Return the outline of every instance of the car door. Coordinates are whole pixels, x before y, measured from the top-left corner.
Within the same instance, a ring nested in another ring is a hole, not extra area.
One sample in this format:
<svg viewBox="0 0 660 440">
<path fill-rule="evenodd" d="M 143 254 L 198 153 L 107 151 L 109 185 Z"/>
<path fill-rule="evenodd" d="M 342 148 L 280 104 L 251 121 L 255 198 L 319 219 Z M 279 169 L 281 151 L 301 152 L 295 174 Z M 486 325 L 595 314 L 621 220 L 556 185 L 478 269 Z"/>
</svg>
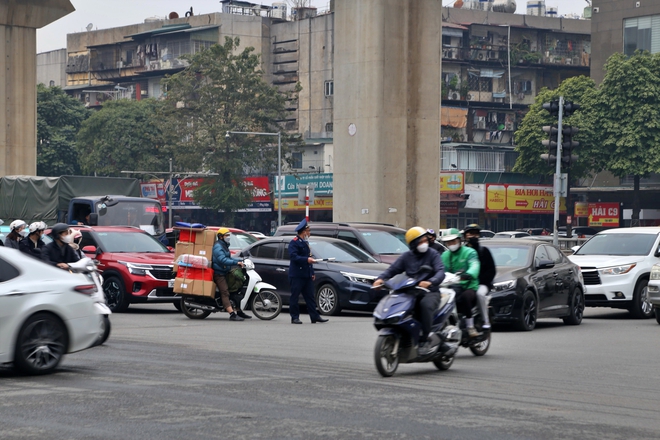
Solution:
<svg viewBox="0 0 660 440">
<path fill-rule="evenodd" d="M 553 271 L 556 281 L 556 289 L 554 297 L 552 301 L 552 307 L 556 307 L 557 309 L 568 308 L 570 294 L 573 284 L 574 271 L 573 267 L 560 251 L 553 246 L 545 245 L 549 257 L 555 264 Z"/>
<path fill-rule="evenodd" d="M 536 248 L 533 264 L 534 264 L 534 272 L 531 278 L 533 283 L 537 290 L 539 298 L 539 310 L 540 312 L 551 306 L 554 299 L 556 288 L 556 280 L 553 272 L 553 268 L 543 269 L 539 269 L 539 263 L 544 260 L 546 261 L 551 260 L 548 254 L 546 246 L 541 245 Z"/>
<path fill-rule="evenodd" d="M 264 282 L 275 286 L 278 292 L 284 298 L 286 292 L 288 292 L 288 278 L 282 276 L 282 270 L 279 258 L 282 243 L 278 241 L 256 244 L 247 251 L 255 266 L 255 270 L 260 276 Z"/>
</svg>

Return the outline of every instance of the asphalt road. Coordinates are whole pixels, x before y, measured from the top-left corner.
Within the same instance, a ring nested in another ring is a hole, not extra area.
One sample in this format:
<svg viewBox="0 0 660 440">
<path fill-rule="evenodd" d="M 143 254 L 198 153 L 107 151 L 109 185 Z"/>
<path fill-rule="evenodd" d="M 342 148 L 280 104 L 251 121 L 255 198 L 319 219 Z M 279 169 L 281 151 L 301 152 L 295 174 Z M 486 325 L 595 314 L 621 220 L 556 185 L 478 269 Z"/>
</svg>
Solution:
<svg viewBox="0 0 660 440">
<path fill-rule="evenodd" d="M 564 326 L 560 320 L 541 320 L 535 331 L 526 334 L 499 328 L 493 335 L 491 350 L 479 359 L 463 348 L 449 371 L 440 372 L 431 364 L 402 364 L 393 378 L 381 378 L 373 365 L 373 350 L 376 334 L 368 315 L 347 314 L 331 318 L 330 323 L 311 325 L 303 315 L 304 326 L 292 326 L 286 313 L 272 321 L 229 322 L 226 314 L 212 316 L 203 321 L 191 321 L 168 305 L 132 307 L 129 313 L 112 315 L 113 332 L 107 345 L 67 356 L 56 374 L 42 377 L 21 377 L 6 369 L 0 370 L 0 439 L 127 439 L 240 438 L 288 439 L 334 438 L 413 439 L 656 439 L 660 437 L 660 326 L 653 320 L 630 320 L 626 312 L 603 309 L 588 309 L 581 327 Z"/>
</svg>

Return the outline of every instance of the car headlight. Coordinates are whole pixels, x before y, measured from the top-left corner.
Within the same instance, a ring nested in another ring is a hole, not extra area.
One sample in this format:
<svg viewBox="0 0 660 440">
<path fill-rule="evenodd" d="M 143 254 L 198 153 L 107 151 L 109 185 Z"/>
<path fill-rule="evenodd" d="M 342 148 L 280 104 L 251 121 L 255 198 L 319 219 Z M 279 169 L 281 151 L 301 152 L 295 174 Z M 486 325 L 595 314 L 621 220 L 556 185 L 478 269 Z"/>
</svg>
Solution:
<svg viewBox="0 0 660 440">
<path fill-rule="evenodd" d="M 122 261 L 118 262 L 126 266 L 129 272 L 130 273 L 136 275 L 146 275 L 148 271 L 152 269 L 151 265 L 134 263 L 126 262 L 120 262 Z"/>
<path fill-rule="evenodd" d="M 601 275 L 620 275 L 628 273 L 631 270 L 636 266 L 636 263 L 633 263 L 633 264 L 617 266 L 600 269 L 599 271 Z"/>
<path fill-rule="evenodd" d="M 353 282 L 360 283 L 369 284 L 373 284 L 373 283 L 377 278 L 376 276 L 372 276 L 368 275 L 351 273 L 341 271 L 343 272 L 340 272 L 344 277 Z"/>
<path fill-rule="evenodd" d="M 651 280 L 660 280 L 660 265 L 654 265 L 651 270 L 650 277 Z"/>
<path fill-rule="evenodd" d="M 493 288 L 491 290 L 496 292 L 514 289 L 516 287 L 517 281 L 516 279 L 502 282 L 495 283 L 493 284 Z"/>
</svg>

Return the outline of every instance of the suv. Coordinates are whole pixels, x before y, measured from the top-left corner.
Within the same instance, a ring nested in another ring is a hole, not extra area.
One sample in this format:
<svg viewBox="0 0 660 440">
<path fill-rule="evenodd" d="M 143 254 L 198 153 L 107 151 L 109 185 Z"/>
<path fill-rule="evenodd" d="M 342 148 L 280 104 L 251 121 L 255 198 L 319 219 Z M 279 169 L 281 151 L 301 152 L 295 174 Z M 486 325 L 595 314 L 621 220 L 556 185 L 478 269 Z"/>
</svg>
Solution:
<svg viewBox="0 0 660 440">
<path fill-rule="evenodd" d="M 650 318 L 653 312 L 648 293 L 648 284 L 652 267 L 655 263 L 660 263 L 660 227 L 634 227 L 632 228 L 612 229 L 600 232 L 586 242 L 572 255 L 568 256 L 571 261 L 579 265 L 583 274 L 585 289 L 585 305 L 592 307 L 606 307 L 628 309 L 635 318 Z"/>
<path fill-rule="evenodd" d="M 174 280 L 173 267 L 174 254 L 154 237 L 138 228 L 113 226 L 81 227 L 72 226 L 72 229 L 79 229 L 83 236 L 81 246 L 84 253 L 91 258 L 95 258 L 103 276 L 103 288 L 108 305 L 113 312 L 124 312 L 131 303 L 173 302 L 177 310 L 180 298 L 173 293 Z"/>
<path fill-rule="evenodd" d="M 400 255 L 409 249 L 405 241 L 405 230 L 388 224 L 374 223 L 360 223 L 356 222 L 348 223 L 310 222 L 311 234 L 316 236 L 336 238 L 347 241 L 367 252 L 380 262 L 390 264 L 394 262 Z M 296 236 L 295 229 L 298 223 L 291 223 L 278 228 L 273 236 Z"/>
</svg>

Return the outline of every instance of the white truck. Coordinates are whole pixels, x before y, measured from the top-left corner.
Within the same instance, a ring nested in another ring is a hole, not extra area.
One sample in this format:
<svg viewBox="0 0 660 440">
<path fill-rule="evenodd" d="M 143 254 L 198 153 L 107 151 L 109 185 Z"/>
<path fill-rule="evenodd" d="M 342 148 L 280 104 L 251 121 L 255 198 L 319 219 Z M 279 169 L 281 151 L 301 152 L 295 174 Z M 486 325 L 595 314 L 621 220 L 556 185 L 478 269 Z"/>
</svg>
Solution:
<svg viewBox="0 0 660 440">
<path fill-rule="evenodd" d="M 660 263 L 660 227 L 633 227 L 607 230 L 599 233 L 586 242 L 572 255 L 567 257 L 580 267 L 584 278 L 585 291 L 585 307 L 605 307 L 627 309 L 636 318 L 650 318 L 653 314 L 653 308 L 649 298 L 648 285 L 653 265 Z"/>
</svg>

